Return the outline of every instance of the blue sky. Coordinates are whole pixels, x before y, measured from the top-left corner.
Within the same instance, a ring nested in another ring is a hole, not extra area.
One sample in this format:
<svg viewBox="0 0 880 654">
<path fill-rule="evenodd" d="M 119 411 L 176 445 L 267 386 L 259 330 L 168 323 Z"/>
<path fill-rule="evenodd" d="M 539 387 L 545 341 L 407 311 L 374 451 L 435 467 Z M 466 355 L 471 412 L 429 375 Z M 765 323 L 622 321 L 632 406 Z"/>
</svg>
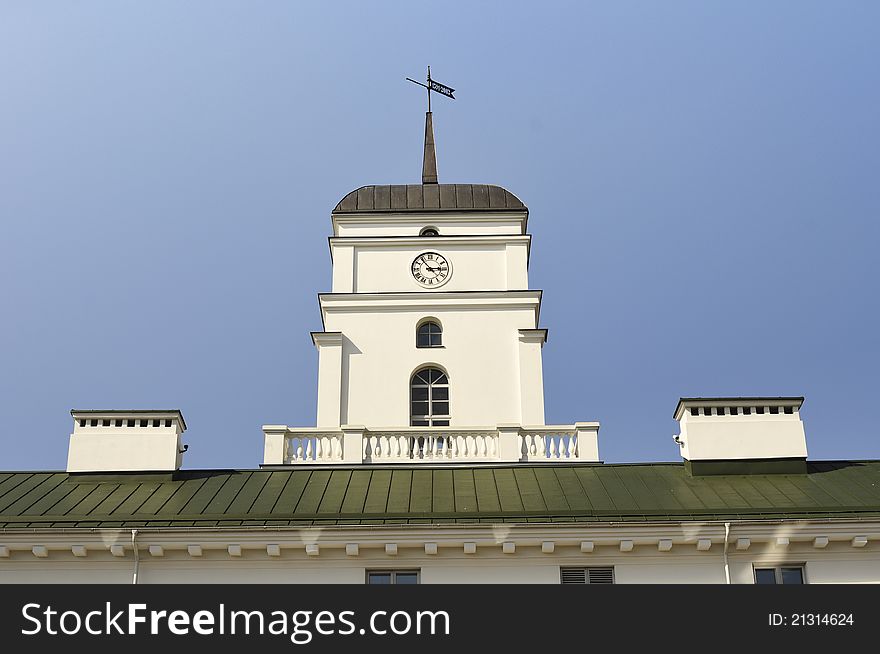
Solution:
<svg viewBox="0 0 880 654">
<path fill-rule="evenodd" d="M 330 288 L 329 212 L 346 192 L 363 184 L 419 182 L 425 96 L 403 77 L 422 77 L 429 63 L 435 78 L 457 89 L 455 101 L 437 98 L 434 115 L 440 181 L 503 184 L 530 206 L 531 286 L 545 290 L 541 322 L 550 332 L 544 355 L 547 422 L 601 421 L 600 452 L 606 461 L 678 460 L 672 412 L 680 395 L 806 395 L 803 413 L 811 459 L 879 458 L 875 409 L 878 390 L 880 163 L 879 4 L 872 2 L 309 3 L 270 1 L 39 2 L 0 1 L 0 469 L 64 468 L 72 408 L 181 408 L 188 421 L 186 467 L 255 467 L 262 459 L 262 423 L 315 424 L 316 355 L 307 332 L 321 328 L 315 294 Z"/>
</svg>

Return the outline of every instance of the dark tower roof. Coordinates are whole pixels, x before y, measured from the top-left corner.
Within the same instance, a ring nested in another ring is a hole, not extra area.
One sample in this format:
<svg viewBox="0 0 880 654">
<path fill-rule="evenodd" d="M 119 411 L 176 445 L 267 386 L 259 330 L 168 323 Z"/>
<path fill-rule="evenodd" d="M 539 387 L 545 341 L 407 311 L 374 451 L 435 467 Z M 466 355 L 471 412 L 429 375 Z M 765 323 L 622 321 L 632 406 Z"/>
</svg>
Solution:
<svg viewBox="0 0 880 654">
<path fill-rule="evenodd" d="M 414 184 L 410 185 L 371 185 L 361 187 L 347 194 L 336 206 L 332 213 L 347 213 L 378 212 L 397 213 L 403 211 L 428 211 L 432 212 L 449 210 L 490 212 L 495 211 L 528 210 L 522 201 L 509 191 L 499 186 L 480 184 Z"/>
</svg>

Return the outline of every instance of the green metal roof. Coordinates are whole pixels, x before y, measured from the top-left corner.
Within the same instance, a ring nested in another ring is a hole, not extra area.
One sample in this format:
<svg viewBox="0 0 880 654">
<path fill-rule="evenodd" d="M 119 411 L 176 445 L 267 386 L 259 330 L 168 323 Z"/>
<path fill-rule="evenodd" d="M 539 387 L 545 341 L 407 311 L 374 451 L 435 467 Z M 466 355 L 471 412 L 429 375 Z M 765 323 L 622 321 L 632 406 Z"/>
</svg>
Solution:
<svg viewBox="0 0 880 654">
<path fill-rule="evenodd" d="M 134 477 L 72 476 L 62 472 L 0 472 L 0 528 L 29 528 L 290 526 L 372 524 L 518 523 L 811 518 L 833 517 L 855 519 L 880 517 L 880 461 L 809 462 L 807 474 L 791 474 L 690 476 L 681 463 L 634 464 L 516 465 L 458 467 L 418 466 L 179 471 L 174 478 L 144 475 Z"/>
</svg>

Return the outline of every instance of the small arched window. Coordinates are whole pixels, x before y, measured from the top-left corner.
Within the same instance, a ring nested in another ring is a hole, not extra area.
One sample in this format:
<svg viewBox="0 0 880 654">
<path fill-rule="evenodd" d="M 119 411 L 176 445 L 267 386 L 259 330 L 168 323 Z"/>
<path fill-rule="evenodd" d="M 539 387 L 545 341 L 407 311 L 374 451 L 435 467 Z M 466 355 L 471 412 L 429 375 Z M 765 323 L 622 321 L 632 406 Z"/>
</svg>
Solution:
<svg viewBox="0 0 880 654">
<path fill-rule="evenodd" d="M 424 368 L 414 375 L 411 382 L 411 426 L 449 426 L 450 422 L 449 391 L 449 383 L 447 375 L 441 370 L 434 368 Z"/>
<path fill-rule="evenodd" d="M 442 329 L 439 323 L 432 321 L 425 321 L 417 327 L 417 339 L 416 346 L 419 348 L 442 347 Z"/>
<path fill-rule="evenodd" d="M 438 230 L 433 227 L 426 227 L 420 231 L 420 236 L 438 236 L 439 234 Z"/>
</svg>

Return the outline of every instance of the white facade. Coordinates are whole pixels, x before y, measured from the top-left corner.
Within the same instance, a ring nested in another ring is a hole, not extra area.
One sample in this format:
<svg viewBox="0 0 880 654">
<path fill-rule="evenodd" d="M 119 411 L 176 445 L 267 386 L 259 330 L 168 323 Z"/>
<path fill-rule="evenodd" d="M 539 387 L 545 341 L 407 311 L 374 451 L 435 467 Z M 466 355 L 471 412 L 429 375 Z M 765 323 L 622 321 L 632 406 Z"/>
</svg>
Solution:
<svg viewBox="0 0 880 654">
<path fill-rule="evenodd" d="M 410 427 L 410 382 L 415 372 L 429 365 L 445 371 L 449 377 L 450 427 L 493 427 L 501 424 L 544 425 L 543 385 L 541 351 L 547 332 L 537 331 L 541 294 L 528 288 L 529 236 L 525 234 L 527 210 L 487 214 L 463 211 L 333 215 L 334 236 L 330 240 L 333 273 L 332 293 L 319 295 L 324 333 L 313 335 L 319 354 L 317 428 L 337 429 L 344 425 L 362 425 L 371 430 Z M 435 288 L 425 287 L 412 275 L 412 261 L 425 252 L 440 254 L 449 265 L 449 277 Z M 435 348 L 416 348 L 416 328 L 428 318 L 443 327 L 443 346 Z M 438 236 L 419 236 L 425 228 L 437 230 Z"/>
</svg>

